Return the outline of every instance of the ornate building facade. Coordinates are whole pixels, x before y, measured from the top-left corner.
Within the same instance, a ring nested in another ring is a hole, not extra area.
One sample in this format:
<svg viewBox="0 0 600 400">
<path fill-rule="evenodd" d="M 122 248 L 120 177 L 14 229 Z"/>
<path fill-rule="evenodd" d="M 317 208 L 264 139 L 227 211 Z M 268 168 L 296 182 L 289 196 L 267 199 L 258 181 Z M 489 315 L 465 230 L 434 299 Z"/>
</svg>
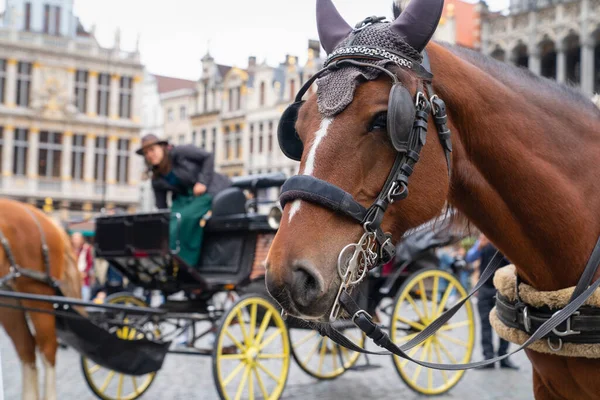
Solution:
<svg viewBox="0 0 600 400">
<path fill-rule="evenodd" d="M 280 150 L 277 142 L 276 131 L 280 115 L 288 104 L 292 102 L 297 90 L 318 70 L 323 61 L 319 59 L 320 47 L 319 41 L 309 41 L 307 63 L 301 67 L 298 62 L 298 57 L 287 55 L 284 62 L 275 67 L 268 65 L 264 62 L 259 64 L 255 57 L 249 57 L 247 67 L 244 69 L 217 64 L 209 54 L 203 57 L 203 72 L 197 87 L 197 113 L 192 116 L 192 137 L 194 143 L 215 153 L 216 165 L 221 172 L 231 176 L 277 172 L 282 172 L 289 176 L 297 173 L 298 163 L 287 159 Z"/>
<path fill-rule="evenodd" d="M 482 26 L 482 51 L 500 60 L 509 62 L 528 68 L 536 74 L 580 87 L 583 93 L 590 96 L 595 92 L 600 92 L 600 0 L 512 0 L 507 13 L 488 13 L 484 15 Z"/>
<path fill-rule="evenodd" d="M 104 207 L 135 208 L 139 200 L 140 163 L 133 151 L 138 147 L 141 127 L 142 90 L 143 70 L 138 52 L 125 52 L 120 49 L 120 39 L 117 31 L 114 47 L 109 49 L 99 46 L 93 33 L 84 29 L 73 12 L 73 0 L 7 0 L 0 33 L 0 166 L 1 170 L 0 195 L 25 201 L 55 210 L 64 219 L 90 215 Z"/>
</svg>

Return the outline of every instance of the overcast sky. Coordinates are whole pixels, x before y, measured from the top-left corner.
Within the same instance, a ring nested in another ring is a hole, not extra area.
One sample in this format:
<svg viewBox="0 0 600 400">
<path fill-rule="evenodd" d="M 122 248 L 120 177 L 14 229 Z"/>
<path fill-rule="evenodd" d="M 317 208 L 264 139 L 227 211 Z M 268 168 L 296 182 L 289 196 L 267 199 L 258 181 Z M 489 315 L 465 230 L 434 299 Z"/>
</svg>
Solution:
<svg viewBox="0 0 600 400">
<path fill-rule="evenodd" d="M 286 54 L 298 55 L 302 63 L 305 59 L 308 39 L 317 39 L 314 0 L 75 0 L 75 11 L 87 29 L 96 24 L 96 35 L 102 46 L 112 46 L 115 30 L 120 27 L 122 48 L 134 49 L 137 35 L 141 35 L 140 46 L 142 61 L 152 73 L 197 80 L 200 74 L 200 59 L 206 52 L 209 44 L 211 53 L 218 63 L 246 67 L 248 56 L 255 55 L 261 63 L 265 58 L 269 64 L 275 65 L 283 60 Z M 370 15 L 380 15 L 390 17 L 392 0 L 334 0 L 342 16 L 352 25 Z M 507 0 L 488 0 L 491 9 L 506 8 Z"/>
</svg>

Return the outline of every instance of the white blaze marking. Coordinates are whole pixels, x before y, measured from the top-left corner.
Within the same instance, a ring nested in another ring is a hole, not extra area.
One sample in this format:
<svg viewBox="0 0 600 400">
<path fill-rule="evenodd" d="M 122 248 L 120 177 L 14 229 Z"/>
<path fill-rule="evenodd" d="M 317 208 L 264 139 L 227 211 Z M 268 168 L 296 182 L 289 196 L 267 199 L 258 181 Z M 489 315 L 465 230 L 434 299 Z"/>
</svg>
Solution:
<svg viewBox="0 0 600 400">
<path fill-rule="evenodd" d="M 332 122 L 333 122 L 333 118 L 324 118 L 321 123 L 319 130 L 315 133 L 315 138 L 307 157 L 302 175 L 312 175 L 314 171 L 316 160 L 316 153 L 317 149 L 323 138 L 327 135 L 328 129 Z M 293 217 L 300 209 L 301 204 L 301 200 L 295 200 L 292 204 L 290 209 L 289 220 L 290 224 Z"/>
<path fill-rule="evenodd" d="M 45 383 L 44 396 L 45 394 L 44 400 L 57 400 L 56 391 L 56 374 L 55 367 L 48 362 L 44 356 L 42 356 L 43 362 L 45 369 Z"/>
<path fill-rule="evenodd" d="M 22 362 L 22 386 L 23 384 L 22 399 L 25 400 L 39 400 L 38 383 L 38 379 L 37 370 L 35 364 L 28 364 Z"/>
</svg>

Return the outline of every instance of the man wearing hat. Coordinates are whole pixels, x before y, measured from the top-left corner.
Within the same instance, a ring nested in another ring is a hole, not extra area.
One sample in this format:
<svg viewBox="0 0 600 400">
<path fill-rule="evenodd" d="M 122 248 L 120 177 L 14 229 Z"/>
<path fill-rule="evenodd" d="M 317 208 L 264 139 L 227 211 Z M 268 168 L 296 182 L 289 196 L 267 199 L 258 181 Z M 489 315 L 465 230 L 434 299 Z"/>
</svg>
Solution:
<svg viewBox="0 0 600 400">
<path fill-rule="evenodd" d="M 193 145 L 186 145 L 174 146 L 152 134 L 147 134 L 142 139 L 140 148 L 135 153 L 144 156 L 152 182 L 157 209 L 167 209 L 167 193 L 172 192 L 171 211 L 181 213 L 181 218 L 179 230 L 177 228 L 177 221 L 173 219 L 170 226 L 171 247 L 173 248 L 178 235 L 180 240 L 180 251 L 179 256 L 191 266 L 196 266 L 199 259 L 203 234 L 203 228 L 200 224 L 200 220 L 211 208 L 212 199 L 215 194 L 231 185 L 229 178 L 214 171 L 214 155 Z"/>
</svg>

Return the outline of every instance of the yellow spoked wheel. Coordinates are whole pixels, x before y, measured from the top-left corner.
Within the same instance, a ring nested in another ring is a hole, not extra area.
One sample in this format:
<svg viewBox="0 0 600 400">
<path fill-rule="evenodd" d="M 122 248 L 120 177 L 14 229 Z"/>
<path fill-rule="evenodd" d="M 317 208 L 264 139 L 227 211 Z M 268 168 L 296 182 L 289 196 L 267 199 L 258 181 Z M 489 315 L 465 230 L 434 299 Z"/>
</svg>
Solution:
<svg viewBox="0 0 600 400">
<path fill-rule="evenodd" d="M 131 400 L 136 399 L 143 395 L 149 388 L 156 377 L 156 373 L 152 373 L 140 376 L 125 375 L 118 372 L 107 369 L 82 356 L 81 363 L 84 377 L 89 387 L 97 397 L 103 400 Z M 122 294 L 118 293 L 107 298 L 105 303 L 147 307 L 147 304 L 142 300 L 129 294 Z M 133 340 L 139 339 L 145 336 L 133 327 L 124 326 L 114 329 L 117 336 L 122 339 Z M 157 327 L 155 334 L 158 335 Z M 127 323 L 127 318 L 123 321 Z"/>
<path fill-rule="evenodd" d="M 390 328 L 391 338 L 395 344 L 400 346 L 414 337 L 442 313 L 468 294 L 466 290 L 453 275 L 438 269 L 426 269 L 414 273 L 402 285 L 397 295 Z M 475 322 L 471 303 L 467 302 L 436 334 L 407 352 L 409 356 L 421 361 L 451 364 L 466 363 L 470 361 L 473 350 L 475 337 Z M 466 371 L 443 371 L 428 369 L 398 357 L 393 356 L 394 364 L 403 381 L 413 390 L 420 394 L 435 395 L 445 393 L 458 383 Z"/>
<path fill-rule="evenodd" d="M 290 363 L 290 346 L 287 328 L 278 310 L 267 297 L 251 294 L 240 298 L 224 316 L 215 343 L 213 362 L 213 375 L 220 397 L 225 400 L 256 399 L 274 400 L 280 397 L 285 387 Z"/>
<path fill-rule="evenodd" d="M 324 380 L 333 379 L 341 375 L 355 364 L 360 357 L 360 353 L 349 350 L 333 342 L 329 338 L 321 336 L 318 332 L 314 330 L 290 328 L 290 338 L 293 356 L 300 368 L 308 374 L 318 379 Z M 356 344 L 364 348 L 365 335 L 351 323 L 346 329 L 338 329 Z"/>
</svg>

